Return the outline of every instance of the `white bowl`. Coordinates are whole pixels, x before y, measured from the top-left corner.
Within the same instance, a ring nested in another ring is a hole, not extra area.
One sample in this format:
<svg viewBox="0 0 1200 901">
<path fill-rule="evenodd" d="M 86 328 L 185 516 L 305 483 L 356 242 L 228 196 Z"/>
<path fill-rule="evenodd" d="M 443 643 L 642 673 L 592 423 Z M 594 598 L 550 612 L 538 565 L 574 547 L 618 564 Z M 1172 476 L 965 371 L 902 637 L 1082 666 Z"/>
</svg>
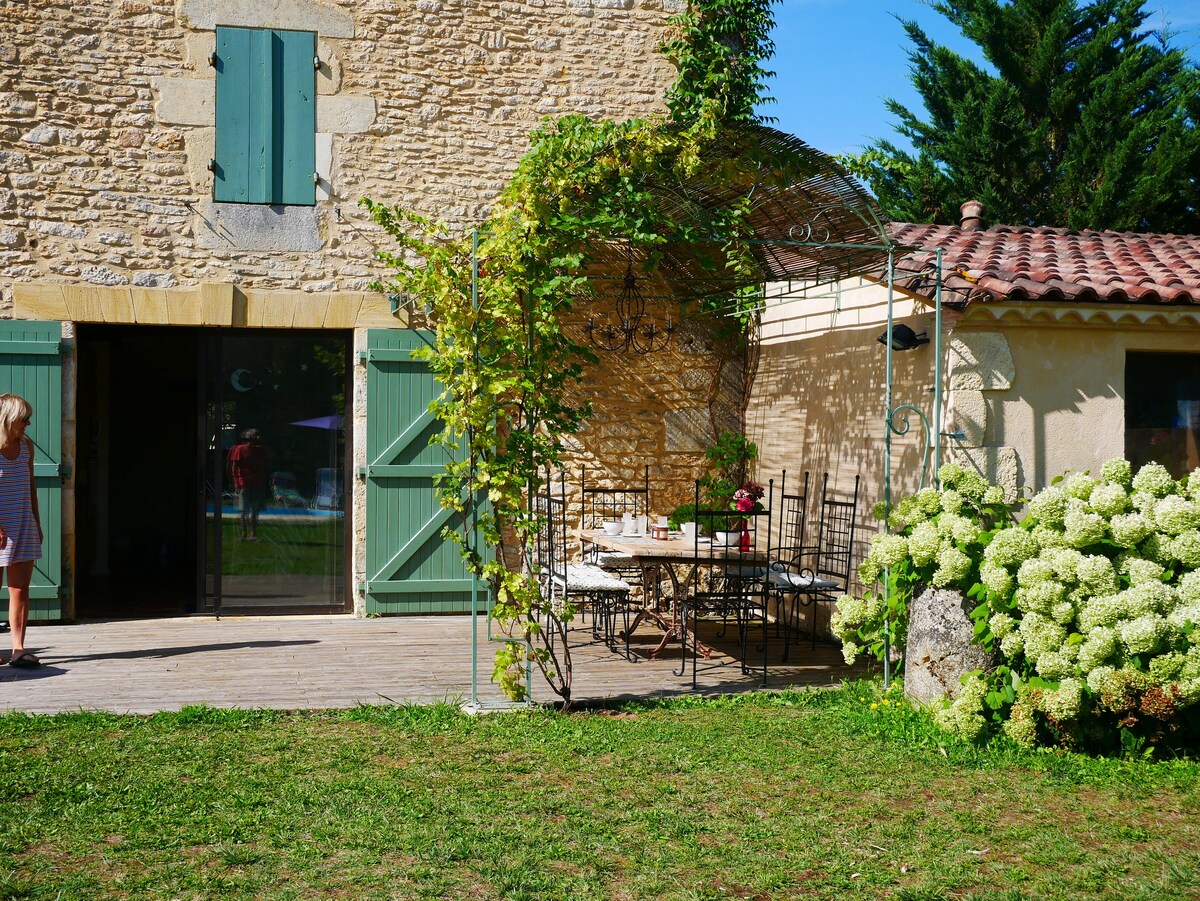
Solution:
<svg viewBox="0 0 1200 901">
<path fill-rule="evenodd" d="M 603 532 L 610 536 L 617 536 L 621 534 L 624 528 L 623 522 L 619 521 L 606 521 L 602 523 Z"/>
<path fill-rule="evenodd" d="M 740 543 L 742 533 L 739 529 L 738 531 L 714 532 L 713 539 L 714 544 L 729 546 L 734 546 Z"/>
</svg>

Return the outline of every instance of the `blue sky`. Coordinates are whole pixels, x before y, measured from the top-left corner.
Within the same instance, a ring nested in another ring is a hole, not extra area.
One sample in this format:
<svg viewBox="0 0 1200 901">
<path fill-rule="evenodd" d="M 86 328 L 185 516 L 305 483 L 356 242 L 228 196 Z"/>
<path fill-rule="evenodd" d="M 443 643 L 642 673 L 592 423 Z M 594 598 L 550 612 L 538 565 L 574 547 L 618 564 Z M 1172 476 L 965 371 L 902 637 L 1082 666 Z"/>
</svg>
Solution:
<svg viewBox="0 0 1200 901">
<path fill-rule="evenodd" d="M 877 137 L 895 138 L 894 122 L 884 107 L 884 98 L 893 97 L 918 113 L 922 107 L 908 80 L 907 39 L 897 18 L 915 20 L 935 39 L 968 56 L 975 48 L 922 0 L 782 0 L 776 5 L 775 57 L 767 67 L 776 71 L 768 92 L 779 102 L 763 107 L 761 112 L 779 119 L 775 126 L 826 152 L 837 154 L 857 151 Z M 1148 0 L 1145 7 L 1153 13 L 1146 26 L 1156 28 L 1165 23 L 1176 34 L 1175 45 L 1188 49 L 1194 58 L 1200 60 L 1200 0 Z"/>
</svg>

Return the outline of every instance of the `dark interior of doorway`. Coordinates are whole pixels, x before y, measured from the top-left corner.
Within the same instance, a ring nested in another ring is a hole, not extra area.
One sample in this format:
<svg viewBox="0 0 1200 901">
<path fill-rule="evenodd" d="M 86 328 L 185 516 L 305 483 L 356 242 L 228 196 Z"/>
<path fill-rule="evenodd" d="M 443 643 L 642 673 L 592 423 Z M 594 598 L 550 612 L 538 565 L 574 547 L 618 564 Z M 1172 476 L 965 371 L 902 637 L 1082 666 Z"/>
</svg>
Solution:
<svg viewBox="0 0 1200 901">
<path fill-rule="evenodd" d="M 78 330 L 76 521 L 76 612 L 78 617 L 144 617 L 195 613 L 201 588 L 198 563 L 201 468 L 198 410 L 200 405 L 202 336 L 201 330 L 81 325 Z"/>
</svg>

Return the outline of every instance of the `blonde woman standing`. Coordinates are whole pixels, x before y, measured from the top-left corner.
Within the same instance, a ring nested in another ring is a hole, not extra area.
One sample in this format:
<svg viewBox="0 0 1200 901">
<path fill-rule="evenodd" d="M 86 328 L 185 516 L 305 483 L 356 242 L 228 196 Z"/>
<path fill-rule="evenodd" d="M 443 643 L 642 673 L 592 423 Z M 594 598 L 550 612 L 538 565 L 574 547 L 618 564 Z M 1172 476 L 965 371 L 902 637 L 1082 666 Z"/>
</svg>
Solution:
<svg viewBox="0 0 1200 901">
<path fill-rule="evenodd" d="M 34 411 L 28 401 L 18 395 L 6 394 L 0 396 L 0 566 L 7 580 L 13 652 L 8 664 L 17 667 L 37 667 L 41 662 L 37 657 L 25 650 L 24 644 L 28 615 L 28 591 L 35 563 L 41 557 L 43 536 L 33 474 L 33 442 L 25 435 Z"/>
</svg>

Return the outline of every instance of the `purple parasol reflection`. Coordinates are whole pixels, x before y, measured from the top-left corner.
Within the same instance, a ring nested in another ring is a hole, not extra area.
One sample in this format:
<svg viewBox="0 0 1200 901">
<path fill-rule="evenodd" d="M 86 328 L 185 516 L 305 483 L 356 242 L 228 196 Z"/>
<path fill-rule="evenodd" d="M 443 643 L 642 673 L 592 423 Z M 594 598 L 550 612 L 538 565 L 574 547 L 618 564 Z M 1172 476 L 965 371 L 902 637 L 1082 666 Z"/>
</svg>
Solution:
<svg viewBox="0 0 1200 901">
<path fill-rule="evenodd" d="M 291 422 L 290 425 L 331 430 L 341 430 L 344 425 L 344 416 L 340 414 L 331 415 L 298 421 Z"/>
</svg>

